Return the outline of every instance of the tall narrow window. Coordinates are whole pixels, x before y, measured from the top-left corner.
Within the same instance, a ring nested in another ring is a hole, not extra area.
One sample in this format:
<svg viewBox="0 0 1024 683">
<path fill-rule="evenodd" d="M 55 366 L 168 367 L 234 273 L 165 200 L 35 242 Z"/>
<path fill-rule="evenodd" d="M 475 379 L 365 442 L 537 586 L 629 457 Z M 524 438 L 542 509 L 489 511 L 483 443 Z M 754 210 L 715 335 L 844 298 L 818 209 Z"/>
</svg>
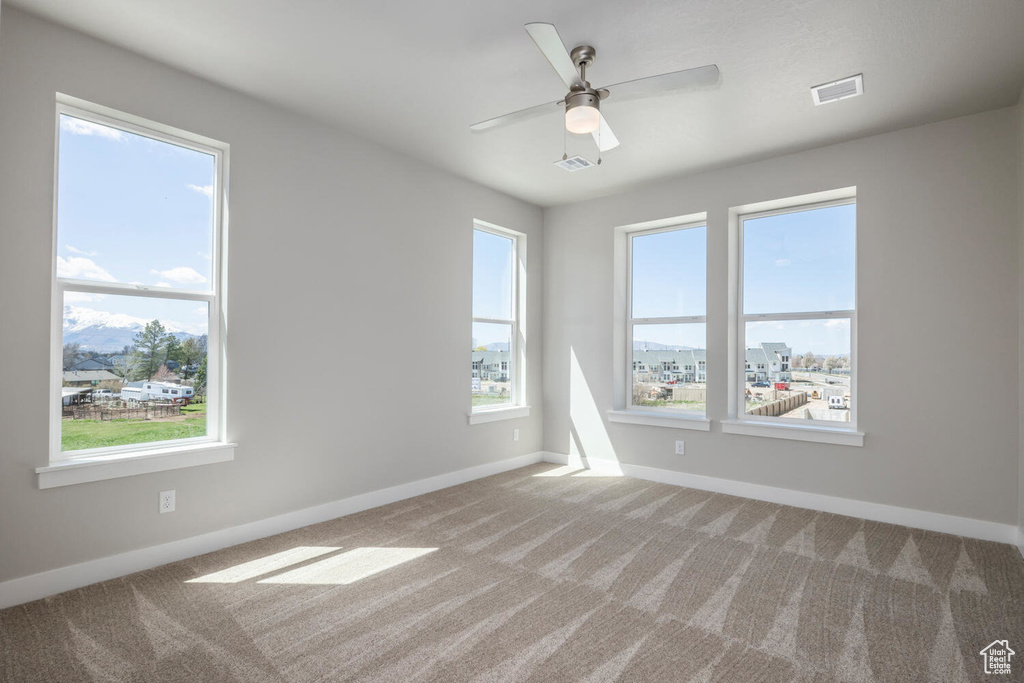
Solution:
<svg viewBox="0 0 1024 683">
<path fill-rule="evenodd" d="M 522 404 L 521 340 L 522 334 L 520 322 L 521 247 L 524 237 L 520 234 L 477 221 L 473 235 L 473 308 L 472 331 L 472 413 L 480 413 L 514 406 Z"/>
<path fill-rule="evenodd" d="M 226 147 L 187 133 L 83 103 L 62 103 L 57 110 L 57 153 L 52 358 L 54 373 L 52 407 L 51 462 L 134 453 L 155 448 L 173 448 L 222 441 L 221 360 L 223 312 L 221 258 L 224 241 L 221 218 Z"/>
<path fill-rule="evenodd" d="M 630 346 L 627 374 L 630 379 L 626 406 L 631 409 L 702 416 L 706 413 L 706 226 L 702 223 L 630 233 L 628 237 L 629 286 L 627 296 L 627 342 Z"/>
<path fill-rule="evenodd" d="M 739 216 L 739 234 L 741 243 L 739 345 L 740 357 L 734 360 L 742 370 L 736 373 L 740 420 L 856 429 L 856 206 L 854 198 Z"/>
</svg>

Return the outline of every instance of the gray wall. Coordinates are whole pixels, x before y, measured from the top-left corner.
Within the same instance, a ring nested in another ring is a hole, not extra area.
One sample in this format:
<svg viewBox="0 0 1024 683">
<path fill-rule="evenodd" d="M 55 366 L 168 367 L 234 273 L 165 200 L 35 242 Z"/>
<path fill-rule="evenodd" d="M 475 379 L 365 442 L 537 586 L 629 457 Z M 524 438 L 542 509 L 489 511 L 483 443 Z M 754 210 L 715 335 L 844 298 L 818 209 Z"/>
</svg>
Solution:
<svg viewBox="0 0 1024 683">
<path fill-rule="evenodd" d="M 548 209 L 545 214 L 545 449 L 566 454 L 572 442 L 592 457 L 1012 524 L 1017 520 L 1018 420 L 1018 321 L 1017 108 L 1009 108 L 722 170 L 668 180 L 595 201 Z M 849 186 L 858 187 L 859 317 L 859 423 L 867 438 L 863 448 L 722 434 L 716 421 L 708 433 L 607 422 L 605 412 L 612 408 L 613 228 L 619 225 L 707 211 L 709 248 L 708 341 L 709 415 L 717 420 L 726 417 L 728 207 Z M 940 392 L 945 386 L 966 400 L 950 404 Z M 686 456 L 673 456 L 673 440 L 686 440 Z"/>
<path fill-rule="evenodd" d="M 1019 399 L 1020 403 L 1019 448 L 1020 457 L 1018 474 L 1019 480 L 1019 491 L 1018 522 L 1019 532 L 1018 544 L 1023 555 L 1024 553 L 1024 91 L 1023 89 L 1017 109 L 1018 117 L 1018 201 L 1019 223 L 1019 282 L 1020 290 L 1018 295 L 1019 313 L 1019 376 L 1020 388 Z"/>
<path fill-rule="evenodd" d="M 472 219 L 479 218 L 529 234 L 529 333 L 539 340 L 541 317 L 542 210 L 364 141 L 5 7 L 0 42 L 0 331 L 4 354 L 4 385 L 0 403 L 0 581 L 137 548 L 154 545 L 540 449 L 542 437 L 540 344 L 530 349 L 529 390 L 535 409 L 529 419 L 469 426 Z M 40 491 L 32 469 L 47 464 L 48 357 L 55 93 L 59 91 L 230 143 L 231 205 L 228 432 L 239 445 L 234 462 Z M 365 361 L 383 355 L 371 345 L 388 341 L 401 343 L 393 352 L 407 358 L 415 392 L 388 392 L 389 380 Z M 304 391 L 305 398 L 277 402 L 260 395 L 269 382 Z M 177 513 L 157 515 L 158 491 L 177 490 Z M 512 442 L 512 428 L 521 428 L 520 442 Z"/>
</svg>

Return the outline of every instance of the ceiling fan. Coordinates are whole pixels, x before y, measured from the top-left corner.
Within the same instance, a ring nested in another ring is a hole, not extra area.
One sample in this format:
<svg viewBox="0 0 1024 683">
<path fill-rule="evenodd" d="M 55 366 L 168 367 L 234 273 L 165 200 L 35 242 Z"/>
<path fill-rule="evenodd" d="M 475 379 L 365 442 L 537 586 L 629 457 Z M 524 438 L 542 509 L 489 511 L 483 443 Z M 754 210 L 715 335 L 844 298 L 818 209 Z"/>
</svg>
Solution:
<svg viewBox="0 0 1024 683">
<path fill-rule="evenodd" d="M 600 110 L 601 101 L 613 94 L 618 99 L 641 97 L 679 89 L 715 85 L 719 79 L 719 70 L 715 64 L 632 80 L 594 89 L 586 79 L 586 70 L 595 63 L 596 49 L 588 45 L 577 46 L 571 52 L 567 51 L 554 25 L 547 23 L 527 23 L 525 29 L 570 91 L 562 100 L 542 104 L 486 120 L 472 125 L 471 130 L 479 132 L 546 113 L 564 105 L 566 130 L 576 134 L 591 133 L 601 152 L 618 147 L 619 142 Z"/>
</svg>

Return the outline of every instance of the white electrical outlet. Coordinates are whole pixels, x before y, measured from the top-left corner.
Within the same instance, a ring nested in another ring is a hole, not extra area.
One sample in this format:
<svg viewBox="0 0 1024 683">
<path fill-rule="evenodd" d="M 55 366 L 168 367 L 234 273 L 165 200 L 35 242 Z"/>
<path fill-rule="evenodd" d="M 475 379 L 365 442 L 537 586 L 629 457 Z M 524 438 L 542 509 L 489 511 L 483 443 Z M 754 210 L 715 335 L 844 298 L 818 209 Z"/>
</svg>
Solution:
<svg viewBox="0 0 1024 683">
<path fill-rule="evenodd" d="M 518 428 L 513 430 L 513 441 L 516 442 L 519 440 L 519 430 Z"/>
<path fill-rule="evenodd" d="M 685 455 L 685 442 L 678 439 L 675 443 L 675 455 Z"/>
<path fill-rule="evenodd" d="M 175 511 L 175 490 L 171 490 L 167 491 L 159 492 L 159 513 L 167 513 Z"/>
</svg>

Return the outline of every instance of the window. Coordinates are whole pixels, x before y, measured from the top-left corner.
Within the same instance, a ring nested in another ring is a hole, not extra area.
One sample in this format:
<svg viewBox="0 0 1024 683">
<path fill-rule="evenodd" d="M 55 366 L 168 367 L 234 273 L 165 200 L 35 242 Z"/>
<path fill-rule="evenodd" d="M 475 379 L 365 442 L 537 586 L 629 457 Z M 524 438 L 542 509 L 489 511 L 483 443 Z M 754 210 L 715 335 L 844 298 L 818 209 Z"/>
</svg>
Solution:
<svg viewBox="0 0 1024 683">
<path fill-rule="evenodd" d="M 222 277 L 221 261 L 225 241 L 222 226 L 226 145 L 61 95 L 57 107 L 57 135 L 52 348 L 53 384 L 50 468 L 39 468 L 41 476 L 63 462 L 95 462 L 101 454 L 105 463 L 144 452 L 151 457 L 189 449 L 191 465 L 205 462 L 194 454 L 223 442 L 223 409 L 221 401 Z M 92 399 L 95 388 L 111 395 L 101 403 Z M 174 468 L 155 459 L 146 471 Z M 89 358 L 91 370 L 75 371 L 70 368 Z M 186 405 L 170 396 L 196 398 L 200 401 Z"/>
<path fill-rule="evenodd" d="M 522 314 L 525 235 L 477 221 L 473 233 L 473 282 L 471 423 L 476 421 L 472 416 L 510 409 L 523 404 L 523 347 Z"/>
<path fill-rule="evenodd" d="M 706 224 L 677 225 L 628 233 L 628 273 L 626 342 L 628 346 L 626 365 L 630 375 L 625 403 L 627 409 L 681 416 L 689 415 L 703 417 L 706 411 Z M 647 372 L 646 368 L 662 369 L 660 373 Z"/>
<path fill-rule="evenodd" d="M 739 275 L 736 366 L 748 369 L 736 375 L 738 397 L 734 403 L 737 421 L 856 431 L 856 199 L 852 197 L 738 214 Z"/>
</svg>

